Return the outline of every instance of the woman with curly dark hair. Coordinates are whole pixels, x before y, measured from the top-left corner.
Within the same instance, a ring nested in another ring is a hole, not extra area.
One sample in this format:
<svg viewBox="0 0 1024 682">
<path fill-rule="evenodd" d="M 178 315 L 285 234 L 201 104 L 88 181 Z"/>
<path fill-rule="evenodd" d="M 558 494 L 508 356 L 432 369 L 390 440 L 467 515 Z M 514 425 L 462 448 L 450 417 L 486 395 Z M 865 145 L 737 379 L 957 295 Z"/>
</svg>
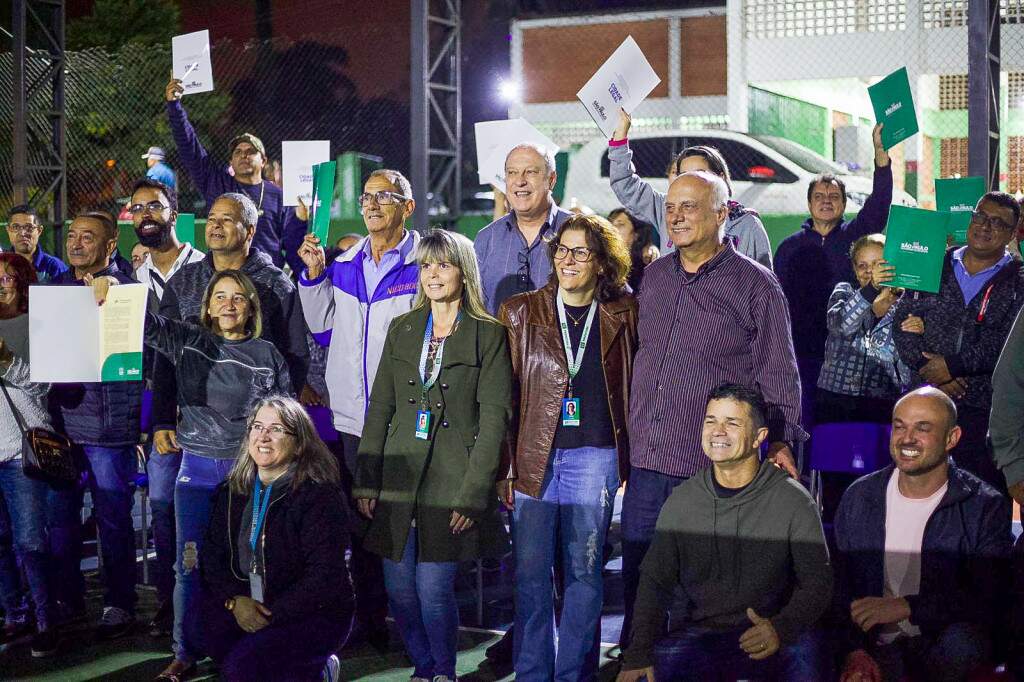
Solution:
<svg viewBox="0 0 1024 682">
<path fill-rule="evenodd" d="M 629 450 L 626 429 L 628 390 L 637 343 L 637 304 L 624 289 L 631 265 L 628 248 L 617 231 L 604 217 L 577 215 L 566 220 L 550 243 L 553 275 L 545 288 L 511 297 L 500 308 L 500 318 L 507 328 L 513 368 L 513 420 L 498 494 L 513 511 L 515 527 L 515 668 L 517 680 L 591 679 L 598 668 L 593 646 L 601 612 L 603 551 L 616 491 L 628 475 Z M 551 575 L 560 552 L 564 569 L 564 597 L 556 655 Z"/>
<path fill-rule="evenodd" d="M 22 433 L 19 422 L 26 428 L 52 429 L 46 403 L 50 385 L 31 382 L 29 376 L 29 285 L 37 283 L 36 272 L 28 260 L 15 253 L 0 253 L 0 380 L 9 399 L 0 397 L 0 513 L 9 518 L 12 532 L 0 538 L 0 603 L 8 616 L 0 635 L 0 645 L 18 639 L 30 629 L 29 624 L 16 618 L 20 605 L 20 572 L 15 558 L 17 554 L 26 576 L 35 610 L 36 633 L 31 641 L 32 655 L 38 657 L 53 654 L 57 645 L 54 611 L 55 602 L 46 574 L 47 557 L 45 520 L 48 484 L 25 476 L 21 459 Z"/>
</svg>

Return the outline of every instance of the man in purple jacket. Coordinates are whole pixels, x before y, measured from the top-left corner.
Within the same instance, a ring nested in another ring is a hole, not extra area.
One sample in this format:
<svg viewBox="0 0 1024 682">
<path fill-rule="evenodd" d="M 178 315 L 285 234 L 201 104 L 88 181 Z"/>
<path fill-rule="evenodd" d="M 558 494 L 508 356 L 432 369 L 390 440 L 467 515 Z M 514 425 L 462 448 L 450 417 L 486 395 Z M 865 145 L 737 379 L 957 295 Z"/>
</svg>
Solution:
<svg viewBox="0 0 1024 682">
<path fill-rule="evenodd" d="M 203 195 L 208 207 L 212 205 L 215 199 L 225 193 L 234 192 L 247 195 L 258 208 L 258 223 L 252 246 L 267 253 L 279 269 L 287 259 L 293 273 L 300 273 L 304 267 L 296 254 L 306 231 L 307 212 L 303 206 L 296 212 L 285 208 L 282 189 L 263 177 L 263 169 L 268 160 L 263 142 L 251 133 L 244 133 L 231 140 L 230 174 L 226 168 L 213 160 L 198 139 L 180 100 L 183 90 L 180 79 L 172 79 L 166 86 L 165 95 L 169 124 L 177 146 L 179 156 L 195 186 Z"/>
</svg>

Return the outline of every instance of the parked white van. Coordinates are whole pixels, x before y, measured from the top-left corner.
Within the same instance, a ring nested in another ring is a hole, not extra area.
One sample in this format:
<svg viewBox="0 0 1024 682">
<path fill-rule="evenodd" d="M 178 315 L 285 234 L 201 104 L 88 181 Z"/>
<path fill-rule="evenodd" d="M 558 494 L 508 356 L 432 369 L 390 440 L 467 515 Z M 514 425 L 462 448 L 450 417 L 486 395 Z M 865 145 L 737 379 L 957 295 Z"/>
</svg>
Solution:
<svg viewBox="0 0 1024 682">
<path fill-rule="evenodd" d="M 807 185 L 814 176 L 823 173 L 831 173 L 842 178 L 847 188 L 848 212 L 857 212 L 872 190 L 871 175 L 858 175 L 803 146 L 780 137 L 747 134 L 725 130 L 707 129 L 690 131 L 656 131 L 631 133 L 629 141 L 638 175 L 662 193 L 668 192 L 667 169 L 672 160 L 686 147 L 700 145 L 715 147 L 722 153 L 731 173 L 734 199 L 762 214 L 807 214 Z M 568 206 L 573 199 L 601 214 L 605 214 L 620 205 L 609 184 L 608 143 L 603 139 L 595 139 L 570 155 L 562 205 Z M 893 188 L 893 204 L 916 207 L 916 200 L 906 192 Z"/>
</svg>

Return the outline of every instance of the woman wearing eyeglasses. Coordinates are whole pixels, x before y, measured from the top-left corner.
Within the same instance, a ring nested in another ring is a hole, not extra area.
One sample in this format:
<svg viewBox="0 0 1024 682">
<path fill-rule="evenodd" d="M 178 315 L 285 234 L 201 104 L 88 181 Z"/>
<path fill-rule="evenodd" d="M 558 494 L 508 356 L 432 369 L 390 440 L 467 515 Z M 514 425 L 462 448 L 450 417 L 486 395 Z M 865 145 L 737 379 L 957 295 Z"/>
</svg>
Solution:
<svg viewBox="0 0 1024 682">
<path fill-rule="evenodd" d="M 598 666 L 596 638 L 603 597 L 603 550 L 617 490 L 628 474 L 629 451 L 626 427 L 629 385 L 637 342 L 637 307 L 635 298 L 623 290 L 631 267 L 629 250 L 616 228 L 602 217 L 577 215 L 565 221 L 550 244 L 554 274 L 544 288 L 512 297 L 502 305 L 499 316 L 508 329 L 517 404 L 509 440 L 510 467 L 504 470 L 508 477 L 498 485 L 499 498 L 513 510 L 515 522 L 515 670 L 517 680 L 594 679 Z M 563 602 L 556 655 L 551 575 L 560 555 L 564 574 Z"/>
<path fill-rule="evenodd" d="M 459 618 L 454 585 L 459 562 L 502 554 L 508 547 L 493 491 L 510 410 L 511 370 L 504 328 L 484 309 L 478 267 L 472 243 L 460 234 L 434 229 L 421 239 L 415 254 L 420 268 L 418 292 L 411 311 L 394 319 L 388 332 L 370 399 L 359 448 L 353 491 L 360 513 L 370 521 L 362 546 L 383 558 L 383 571 L 390 609 L 414 667 L 413 680 L 454 681 Z"/>
<path fill-rule="evenodd" d="M 176 435 L 184 453 L 175 487 L 175 504 L 177 549 L 173 632 L 175 659 L 157 679 L 183 679 L 194 669 L 198 655 L 194 632 L 198 590 L 198 568 L 215 488 L 226 478 L 237 457 L 239 445 L 245 437 L 246 421 L 255 403 L 273 394 L 288 394 L 292 391 L 285 361 L 273 344 L 261 338 L 262 318 L 258 294 L 250 278 L 238 270 L 225 270 L 215 273 L 205 291 L 200 310 L 200 327 L 147 312 L 144 341 L 175 364 L 179 418 Z M 101 277 L 91 282 L 98 302 L 102 305 L 112 280 Z"/>
<path fill-rule="evenodd" d="M 219 664 L 219 676 L 228 681 L 319 680 L 328 660 L 333 674 L 323 679 L 337 679 L 337 661 L 332 655 L 348 633 L 353 611 L 353 596 L 345 555 L 349 544 L 347 503 L 340 489 L 338 464 L 319 437 L 303 406 L 291 398 L 276 396 L 258 401 L 248 418 L 248 432 L 227 479 L 216 495 L 200 568 L 203 588 L 201 611 L 204 650 Z"/>
</svg>

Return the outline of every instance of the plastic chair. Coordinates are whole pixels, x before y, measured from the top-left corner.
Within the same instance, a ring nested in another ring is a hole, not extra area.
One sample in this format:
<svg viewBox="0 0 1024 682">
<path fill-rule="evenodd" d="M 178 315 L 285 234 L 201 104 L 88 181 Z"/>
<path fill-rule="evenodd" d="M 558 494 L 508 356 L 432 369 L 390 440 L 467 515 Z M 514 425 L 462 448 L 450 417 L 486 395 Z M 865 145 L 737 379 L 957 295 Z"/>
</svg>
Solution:
<svg viewBox="0 0 1024 682">
<path fill-rule="evenodd" d="M 889 436 L 891 427 L 887 424 L 863 422 L 819 424 L 812 429 L 809 463 L 811 474 L 811 494 L 821 509 L 821 473 L 826 472 L 865 475 L 883 468 L 889 461 Z"/>
</svg>

